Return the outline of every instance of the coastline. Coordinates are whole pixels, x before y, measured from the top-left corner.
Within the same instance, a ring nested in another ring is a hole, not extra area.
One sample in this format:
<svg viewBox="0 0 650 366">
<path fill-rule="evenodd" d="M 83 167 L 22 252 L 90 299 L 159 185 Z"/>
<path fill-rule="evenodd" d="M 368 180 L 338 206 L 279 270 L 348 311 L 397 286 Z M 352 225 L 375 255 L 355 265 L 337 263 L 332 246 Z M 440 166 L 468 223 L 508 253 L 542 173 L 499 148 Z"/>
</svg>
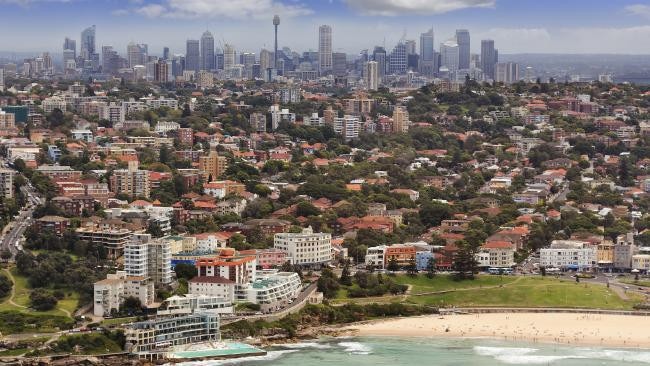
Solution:
<svg viewBox="0 0 650 366">
<path fill-rule="evenodd" d="M 453 338 L 487 338 L 510 341 L 536 343 L 627 348 L 650 348 L 650 334 L 646 331 L 650 323 L 650 318 L 646 316 L 568 313 L 487 313 L 477 314 L 431 315 L 371 321 L 350 325 L 339 330 L 348 335 L 357 336 L 428 337 Z"/>
</svg>

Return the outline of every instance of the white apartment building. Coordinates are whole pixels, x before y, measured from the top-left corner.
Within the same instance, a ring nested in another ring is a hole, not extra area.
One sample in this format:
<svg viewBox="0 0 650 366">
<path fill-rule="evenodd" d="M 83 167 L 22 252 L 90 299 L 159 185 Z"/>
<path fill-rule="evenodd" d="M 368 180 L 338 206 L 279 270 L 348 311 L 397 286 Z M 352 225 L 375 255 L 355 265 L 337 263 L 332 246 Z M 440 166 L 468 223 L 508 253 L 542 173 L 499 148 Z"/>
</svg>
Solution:
<svg viewBox="0 0 650 366">
<path fill-rule="evenodd" d="M 271 115 L 272 125 L 272 130 L 276 130 L 281 122 L 295 123 L 296 119 L 295 113 L 291 113 L 288 109 L 281 109 L 278 105 L 274 105 L 270 107 L 269 111 Z"/>
<path fill-rule="evenodd" d="M 380 269 L 384 269 L 385 258 L 385 254 L 387 246 L 385 245 L 378 246 L 372 247 L 367 248 L 365 259 L 365 265 L 368 267 L 372 266 L 373 268 Z"/>
<path fill-rule="evenodd" d="M 154 289 L 153 284 L 144 277 L 134 276 L 128 276 L 125 271 L 119 271 L 114 274 L 108 274 L 106 279 L 94 283 L 94 292 L 93 315 L 102 317 L 109 316 L 114 311 L 118 311 L 126 298 L 131 297 L 138 298 L 143 306 L 148 306 L 154 302 Z"/>
<path fill-rule="evenodd" d="M 632 256 L 632 269 L 634 270 L 638 270 L 644 272 L 646 272 L 650 271 L 650 254 L 637 254 Z"/>
<path fill-rule="evenodd" d="M 545 248 L 540 250 L 540 265 L 546 267 L 553 267 L 557 268 L 581 270 L 590 269 L 597 266 L 597 248 L 584 242 L 568 240 L 554 240 L 551 244 L 551 248 Z"/>
<path fill-rule="evenodd" d="M 287 305 L 299 295 L 302 289 L 302 283 L 297 273 L 293 272 L 279 272 L 275 270 L 259 271 L 257 279 L 249 284 L 245 290 L 241 294 L 246 297 L 239 297 L 237 301 L 242 301 L 249 302 L 261 305 L 262 312 L 269 312 L 277 310 Z"/>
<path fill-rule="evenodd" d="M 85 141 L 86 142 L 93 142 L 93 135 L 92 131 L 88 130 L 73 130 L 71 131 L 72 139 Z"/>
<path fill-rule="evenodd" d="M 14 171 L 9 169 L 0 169 L 0 197 L 9 198 L 13 198 L 13 183 Z"/>
<path fill-rule="evenodd" d="M 235 289 L 236 283 L 233 281 L 223 277 L 217 276 L 197 276 L 188 281 L 188 290 L 189 294 L 201 295 L 222 298 L 234 303 L 235 299 Z"/>
<path fill-rule="evenodd" d="M 287 253 L 287 259 L 293 264 L 309 266 L 327 264 L 331 261 L 332 255 L 331 234 L 327 233 L 314 233 L 311 227 L 302 230 L 302 233 L 279 233 L 274 235 L 274 248 L 281 250 Z"/>
<path fill-rule="evenodd" d="M 106 106 L 101 106 L 99 110 L 99 118 L 110 121 L 112 124 L 119 123 L 123 123 L 125 120 L 125 108 L 121 105 L 115 103 L 111 103 Z"/>
<path fill-rule="evenodd" d="M 166 299 L 157 310 L 157 316 L 174 316 L 192 314 L 197 311 L 204 311 L 222 314 L 230 314 L 234 312 L 234 309 L 232 300 L 217 296 L 210 296 L 195 294 L 188 294 L 183 296 L 172 296 Z"/>
<path fill-rule="evenodd" d="M 476 257 L 479 267 L 486 268 L 512 268 L 515 264 L 514 256 L 515 252 L 515 248 L 514 244 L 507 242 L 495 241 L 493 242 L 489 242 L 483 245 Z"/>
<path fill-rule="evenodd" d="M 359 132 L 360 121 L 358 117 L 349 115 L 345 115 L 344 117 L 338 117 L 334 118 L 334 123 L 333 128 L 335 133 L 343 135 L 343 137 L 347 139 L 351 139 L 358 138 Z"/>
<path fill-rule="evenodd" d="M 176 122 L 166 121 L 159 121 L 156 125 L 154 131 L 157 133 L 166 133 L 172 131 L 178 130 L 180 128 L 180 124 Z"/>
<path fill-rule="evenodd" d="M 134 234 L 129 242 L 125 245 L 124 252 L 124 266 L 126 273 L 130 276 L 137 276 L 151 279 L 156 285 L 166 285 L 172 282 L 171 256 L 170 243 L 164 240 L 152 240 L 151 234 Z"/>
<path fill-rule="evenodd" d="M 59 109 L 63 112 L 65 112 L 67 108 L 66 100 L 58 96 L 53 96 L 48 98 L 47 98 L 41 103 L 41 107 L 46 114 L 52 113 L 55 109 Z"/>
</svg>

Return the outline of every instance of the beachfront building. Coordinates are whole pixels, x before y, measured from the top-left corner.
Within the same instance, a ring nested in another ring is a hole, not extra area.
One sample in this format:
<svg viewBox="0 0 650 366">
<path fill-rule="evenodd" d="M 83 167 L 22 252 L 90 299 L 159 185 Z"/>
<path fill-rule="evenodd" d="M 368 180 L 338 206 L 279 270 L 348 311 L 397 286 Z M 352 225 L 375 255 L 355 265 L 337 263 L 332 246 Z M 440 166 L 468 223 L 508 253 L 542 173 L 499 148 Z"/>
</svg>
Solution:
<svg viewBox="0 0 650 366">
<path fill-rule="evenodd" d="M 232 299 L 228 299 L 220 296 L 211 296 L 191 293 L 181 296 L 172 296 L 166 299 L 157 310 L 157 316 L 174 316 L 192 314 L 199 311 L 207 311 L 222 314 L 230 314 L 234 312 L 234 309 Z"/>
<path fill-rule="evenodd" d="M 403 244 L 394 244 L 386 248 L 384 259 L 385 261 L 384 266 L 387 268 L 390 262 L 394 260 L 400 268 L 408 267 L 415 260 L 416 254 L 416 249 L 413 245 Z"/>
<path fill-rule="evenodd" d="M 581 271 L 591 269 L 597 267 L 597 247 L 581 241 L 567 240 L 554 240 L 551 244 L 550 248 L 546 248 L 540 249 L 540 265 L 546 267 L 560 268 L 566 270 L 576 270 Z"/>
<path fill-rule="evenodd" d="M 235 282 L 226 278 L 219 276 L 196 276 L 188 281 L 188 290 L 189 294 L 201 295 L 222 298 L 230 301 L 231 303 L 235 301 Z"/>
<path fill-rule="evenodd" d="M 632 256 L 632 269 L 640 271 L 644 273 L 648 273 L 650 270 L 650 254 L 638 254 Z"/>
<path fill-rule="evenodd" d="M 302 283 L 298 274 L 294 272 L 279 272 L 276 270 L 265 270 L 259 272 L 257 279 L 246 286 L 239 291 L 237 301 L 242 302 L 249 302 L 261 305 L 261 312 L 270 312 L 278 310 L 290 304 L 300 293 L 302 289 Z"/>
<path fill-rule="evenodd" d="M 279 233 L 274 235 L 274 248 L 283 251 L 287 253 L 287 260 L 292 264 L 314 267 L 329 264 L 332 259 L 332 253 L 331 234 L 327 233 L 314 233 L 311 227 L 303 229 L 301 233 Z"/>
<path fill-rule="evenodd" d="M 140 276 L 128 276 L 125 271 L 119 271 L 114 274 L 108 274 L 106 279 L 94 283 L 93 316 L 106 317 L 119 310 L 125 299 L 132 297 L 139 299 L 142 305 L 146 307 L 154 303 L 154 288 L 153 284 L 145 278 Z"/>
<path fill-rule="evenodd" d="M 431 260 L 435 260 L 434 257 L 433 253 L 430 251 L 418 251 L 417 250 L 415 260 L 416 258 L 416 267 L 418 271 L 426 271 L 428 268 L 429 264 Z"/>
<path fill-rule="evenodd" d="M 372 247 L 367 248 L 365 259 L 365 263 L 366 267 L 371 267 L 377 269 L 384 269 L 384 265 L 385 263 L 384 259 L 387 246 L 385 245 L 378 246 Z"/>
<path fill-rule="evenodd" d="M 133 235 L 124 248 L 124 268 L 128 275 L 133 276 L 138 276 L 150 279 L 157 285 L 169 285 L 172 281 L 171 255 L 170 248 L 170 242 L 163 240 L 153 240 L 150 234 L 142 234 L 138 233 Z"/>
<path fill-rule="evenodd" d="M 515 250 L 514 244 L 504 241 L 492 241 L 484 244 L 476 255 L 476 259 L 480 268 L 510 268 L 514 266 L 515 262 L 514 258 Z"/>
<path fill-rule="evenodd" d="M 198 311 L 191 314 L 172 317 L 158 317 L 154 319 L 130 324 L 125 330 L 126 341 L 125 350 L 143 359 L 154 360 L 163 358 L 168 351 L 170 347 L 200 342 L 216 341 L 220 340 L 220 313 L 209 311 Z"/>
</svg>

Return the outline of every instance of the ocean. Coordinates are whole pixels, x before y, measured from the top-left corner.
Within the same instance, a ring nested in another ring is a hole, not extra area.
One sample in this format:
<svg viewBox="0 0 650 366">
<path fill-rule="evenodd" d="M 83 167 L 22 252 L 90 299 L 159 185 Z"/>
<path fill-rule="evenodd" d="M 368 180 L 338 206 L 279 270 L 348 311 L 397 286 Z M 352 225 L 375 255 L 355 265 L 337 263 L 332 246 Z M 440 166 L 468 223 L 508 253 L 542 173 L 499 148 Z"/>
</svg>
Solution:
<svg viewBox="0 0 650 366">
<path fill-rule="evenodd" d="M 624 365 L 635 366 L 650 365 L 650 349 L 624 349 L 578 346 L 572 347 L 548 344 L 531 344 L 472 338 L 466 339 L 373 337 L 355 338 L 330 338 L 317 341 L 268 347 L 266 356 L 246 358 L 237 360 L 188 362 L 179 364 L 185 366 L 206 366 L 227 365 L 250 366 L 332 366 L 415 366 L 419 365 L 442 366 L 499 366 L 522 365 L 583 366 L 605 366 Z"/>
</svg>

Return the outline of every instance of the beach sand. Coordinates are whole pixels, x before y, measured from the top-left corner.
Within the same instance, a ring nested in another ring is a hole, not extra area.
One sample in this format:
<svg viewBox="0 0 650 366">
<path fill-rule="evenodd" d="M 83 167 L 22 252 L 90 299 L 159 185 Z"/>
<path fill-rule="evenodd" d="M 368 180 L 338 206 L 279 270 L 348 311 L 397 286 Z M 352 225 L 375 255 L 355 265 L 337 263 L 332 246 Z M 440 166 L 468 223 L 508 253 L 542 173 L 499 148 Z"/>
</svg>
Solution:
<svg viewBox="0 0 650 366">
<path fill-rule="evenodd" d="M 490 313 L 482 314 L 436 315 L 367 322 L 349 327 L 346 329 L 359 336 L 435 337 L 482 337 L 514 341 L 602 346 L 650 348 L 650 317 L 638 316 L 587 314 L 553 313 Z"/>
</svg>

